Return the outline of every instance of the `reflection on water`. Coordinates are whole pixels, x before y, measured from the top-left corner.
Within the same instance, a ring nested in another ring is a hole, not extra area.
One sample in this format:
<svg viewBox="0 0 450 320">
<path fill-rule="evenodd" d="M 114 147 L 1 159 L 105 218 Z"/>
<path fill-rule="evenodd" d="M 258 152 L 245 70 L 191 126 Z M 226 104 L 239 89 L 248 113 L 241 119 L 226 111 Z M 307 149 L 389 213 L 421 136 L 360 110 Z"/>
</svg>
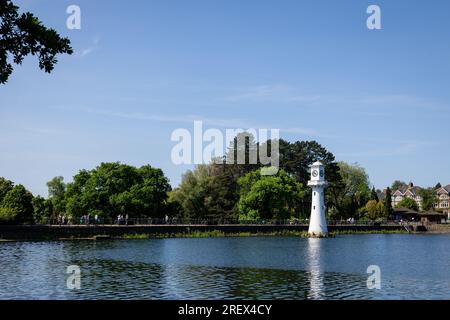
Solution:
<svg viewBox="0 0 450 320">
<path fill-rule="evenodd" d="M 314 292 L 311 292 L 311 273 L 305 272 L 268 269 L 203 267 L 193 266 L 164 266 L 152 264 L 98 260 L 94 261 L 78 261 L 82 265 L 91 265 L 88 271 L 83 274 L 82 283 L 82 289 L 78 291 L 65 291 L 60 288 L 52 290 L 48 283 L 45 290 L 34 290 L 26 292 L 23 287 L 18 287 L 20 293 L 18 296 L 15 286 L 11 286 L 8 292 L 3 287 L 2 298 L 37 299 L 49 298 L 54 299 L 64 298 L 71 299 L 297 299 L 314 298 Z M 328 286 L 330 290 L 329 294 L 322 293 L 319 297 L 340 298 L 345 289 L 339 290 L 349 282 L 357 282 L 364 285 L 364 278 L 352 275 L 344 276 L 337 274 L 330 273 L 321 278 L 322 284 Z M 356 298 L 370 298 L 366 289 L 362 286 L 357 290 L 353 290 L 351 297 Z"/>
<path fill-rule="evenodd" d="M 332 239 L 262 238 L 173 239 L 130 241 L 11 243 L 0 244 L 0 299 L 384 299 L 450 299 L 449 276 L 450 253 L 446 250 L 449 236 L 370 235 L 340 237 Z M 369 290 L 366 286 L 367 275 L 365 271 L 369 264 L 379 264 L 382 271 L 382 290 Z M 82 267 L 81 290 L 67 290 L 66 285 L 66 267 L 74 264 Z"/>
<path fill-rule="evenodd" d="M 307 250 L 308 254 L 307 257 L 308 265 L 308 269 L 310 276 L 310 293 L 308 298 L 313 299 L 321 299 L 323 295 L 324 291 L 324 282 L 322 274 L 320 259 L 321 258 L 320 253 L 321 255 L 320 247 L 323 240 L 318 238 L 307 238 Z"/>
</svg>

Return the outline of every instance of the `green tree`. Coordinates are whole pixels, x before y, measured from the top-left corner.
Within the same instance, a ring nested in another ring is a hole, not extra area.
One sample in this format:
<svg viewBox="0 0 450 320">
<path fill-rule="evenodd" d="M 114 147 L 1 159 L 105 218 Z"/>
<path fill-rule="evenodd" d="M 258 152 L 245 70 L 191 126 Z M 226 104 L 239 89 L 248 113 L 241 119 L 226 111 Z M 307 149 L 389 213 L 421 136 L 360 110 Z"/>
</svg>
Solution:
<svg viewBox="0 0 450 320">
<path fill-rule="evenodd" d="M 384 201 L 378 201 L 377 206 L 378 219 L 387 219 L 389 217 L 385 206 L 383 202 Z"/>
<path fill-rule="evenodd" d="M 258 145 L 255 140 L 255 138 L 252 133 L 246 132 L 240 133 L 231 141 L 224 159 L 227 164 L 233 169 L 235 176 L 242 176 L 249 172 L 250 172 L 261 166 L 258 161 Z"/>
<path fill-rule="evenodd" d="M 54 29 L 50 29 L 44 26 L 41 21 L 30 12 L 19 14 L 19 8 L 9 0 L 0 0 L 0 84 L 6 83 L 13 70 L 13 67 L 10 61 L 11 60 L 16 64 L 21 64 L 25 56 L 30 54 L 38 57 L 39 61 L 39 68 L 50 74 L 57 62 L 56 56 L 63 53 L 72 54 L 73 50 L 70 45 L 70 41 L 66 38 L 62 38 Z"/>
<path fill-rule="evenodd" d="M 131 217 L 160 217 L 164 216 L 166 208 L 167 195 L 171 188 L 168 180 L 160 169 L 153 168 L 149 165 L 138 168 L 124 164 L 118 163 L 103 163 L 93 170 L 90 171 L 82 170 L 73 178 L 73 182 L 67 185 L 67 191 L 65 197 L 65 208 L 68 214 L 74 218 L 87 214 L 104 216 L 108 216 L 114 218 L 119 214 L 127 214 Z"/>
<path fill-rule="evenodd" d="M 211 218 L 209 209 L 210 199 L 212 199 L 212 195 L 216 190 L 209 189 L 208 186 L 212 177 L 211 168 L 213 168 L 209 165 L 202 164 L 197 166 L 193 171 L 189 170 L 182 176 L 182 180 L 178 188 L 173 191 L 172 198 L 172 202 L 177 202 L 183 211 L 182 217 L 186 218 Z"/>
<path fill-rule="evenodd" d="M 377 206 L 378 202 L 375 200 L 371 200 L 366 203 L 365 208 L 366 214 L 369 219 L 374 220 L 376 219 L 378 215 L 378 211 Z"/>
<path fill-rule="evenodd" d="M 68 195 L 66 199 L 66 206 L 65 208 L 69 218 L 78 218 L 87 213 L 89 207 L 85 201 L 86 194 L 82 194 L 84 195 L 73 194 L 68 192 Z M 53 208 L 53 204 L 51 207 L 51 216 L 54 216 Z"/>
<path fill-rule="evenodd" d="M 32 202 L 33 196 L 30 192 L 26 190 L 24 186 L 20 185 L 16 185 L 13 189 L 8 192 L 4 198 L 2 204 L 3 209 L 10 209 L 9 212 L 10 213 L 16 212 L 13 220 L 16 223 L 33 223 L 33 215 L 34 211 Z"/>
<path fill-rule="evenodd" d="M 240 189 L 240 198 L 238 206 L 239 207 L 240 219 L 287 219 L 294 215 L 296 210 L 305 193 L 302 185 L 294 178 L 290 176 L 283 170 L 279 170 L 278 175 L 268 176 L 261 175 L 260 171 L 256 170 L 240 178 L 238 181 Z"/>
<path fill-rule="evenodd" d="M 434 208 L 434 206 L 438 199 L 437 196 L 435 189 L 431 188 L 424 188 L 419 190 L 419 194 L 422 198 L 422 208 L 424 211 L 428 211 Z"/>
<path fill-rule="evenodd" d="M 413 210 L 418 211 L 418 206 L 415 200 L 410 198 L 403 198 L 396 206 L 396 208 L 405 208 Z"/>
<path fill-rule="evenodd" d="M 183 208 L 180 202 L 176 197 L 176 189 L 175 189 L 168 192 L 167 206 L 166 210 L 167 214 L 169 217 L 177 219 L 179 221 L 184 218 L 184 213 Z"/>
<path fill-rule="evenodd" d="M 3 199 L 9 191 L 13 189 L 14 185 L 14 183 L 13 182 L 2 177 L 0 177 L 0 206 Z"/>
<path fill-rule="evenodd" d="M 165 210 L 166 202 L 170 188 L 167 178 L 165 177 L 160 169 L 155 169 L 149 166 L 145 166 L 138 169 L 137 170 L 139 177 L 138 181 L 127 190 L 123 192 L 111 195 L 110 202 L 113 206 L 117 206 L 122 214 L 129 214 L 130 217 L 163 217 L 166 212 Z"/>
<path fill-rule="evenodd" d="M 13 224 L 17 223 L 17 218 L 19 214 L 17 210 L 12 208 L 8 208 L 0 207 L 0 224 Z"/>
<path fill-rule="evenodd" d="M 388 187 L 387 186 L 386 192 L 386 196 L 384 199 L 384 204 L 386 212 L 387 217 L 391 218 L 393 214 L 392 201 L 392 192 L 390 188 Z"/>
<path fill-rule="evenodd" d="M 211 176 L 208 180 L 207 188 L 211 191 L 205 202 L 208 208 L 209 214 L 215 220 L 237 219 L 238 217 L 237 203 L 239 199 L 238 184 L 238 179 L 233 173 L 233 169 L 226 165 L 221 165 L 213 164 L 211 168 Z"/>
<path fill-rule="evenodd" d="M 335 160 L 334 155 L 316 141 L 298 141 L 291 143 L 280 138 L 279 145 L 280 168 L 284 170 L 289 174 L 295 177 L 302 185 L 306 185 L 310 177 L 310 165 L 317 161 L 321 161 L 325 166 L 326 178 L 329 183 L 325 193 L 325 202 L 327 207 L 332 208 L 337 206 L 341 194 L 344 186 L 341 175 L 339 173 L 339 167 Z M 308 217 L 310 213 L 311 203 L 311 190 L 308 188 L 305 196 L 300 205 L 300 211 L 303 217 Z"/>
<path fill-rule="evenodd" d="M 214 163 L 198 165 L 194 170 L 186 172 L 183 176 L 181 184 L 173 192 L 171 196 L 171 202 L 178 202 L 178 206 L 182 208 L 182 216 L 186 218 L 208 218 L 218 221 L 238 218 L 237 207 L 237 203 L 239 200 L 238 185 L 237 181 L 242 174 L 248 170 L 243 165 L 227 164 L 225 161 L 221 163 Z"/>
<path fill-rule="evenodd" d="M 260 169 L 262 165 L 258 156 L 255 164 L 251 164 L 255 159 L 255 152 L 265 148 L 269 157 L 277 155 L 273 152 L 279 152 L 280 160 L 280 168 L 285 170 L 290 175 L 305 185 L 309 179 L 309 167 L 313 162 L 320 160 L 326 165 L 327 173 L 327 180 L 331 183 L 327 190 L 326 204 L 332 206 L 334 198 L 330 196 L 331 192 L 340 188 L 341 178 L 338 172 L 339 168 L 334 161 L 334 156 L 315 141 L 299 141 L 292 143 L 279 139 L 280 150 L 271 150 L 275 140 L 269 140 L 260 144 L 255 142 L 254 136 L 245 132 L 236 136 L 231 143 L 226 154 L 223 159 L 215 159 L 209 164 L 201 165 L 183 175 L 181 184 L 171 193 L 171 203 L 176 203 L 178 207 L 181 207 L 183 212 L 182 216 L 192 218 L 233 219 L 239 218 L 237 205 L 240 199 L 238 183 L 238 179 L 253 171 Z M 310 188 L 305 191 L 309 196 L 302 197 L 297 212 L 302 213 L 304 217 L 309 216 L 311 204 Z M 244 163 L 237 163 L 239 153 L 245 156 Z"/>
<path fill-rule="evenodd" d="M 66 185 L 62 176 L 57 176 L 59 177 L 54 177 L 51 181 L 47 182 L 49 198 L 52 201 L 54 214 L 56 215 L 65 214 L 65 209 L 66 203 L 65 201 Z"/>
<path fill-rule="evenodd" d="M 372 187 L 370 198 L 372 200 L 378 201 L 379 199 L 377 192 L 375 189 L 375 187 Z"/>
<path fill-rule="evenodd" d="M 46 218 L 50 218 L 54 217 L 54 213 L 53 204 L 51 200 L 50 199 L 46 199 L 45 202 L 45 208 L 44 215 Z"/>
<path fill-rule="evenodd" d="M 39 196 L 37 196 L 32 199 L 33 211 L 33 219 L 35 223 L 41 223 L 45 222 L 46 214 L 46 201 L 43 197 Z"/>
<path fill-rule="evenodd" d="M 392 183 L 391 190 L 394 192 L 400 189 L 405 188 L 408 186 L 404 181 L 396 180 Z"/>
<path fill-rule="evenodd" d="M 51 181 L 47 182 L 48 192 L 50 198 L 64 198 L 65 193 L 66 189 L 66 186 L 64 182 L 64 178 L 61 176 L 60 176 L 53 178 Z"/>
<path fill-rule="evenodd" d="M 86 190 L 87 183 L 91 176 L 90 172 L 86 170 L 80 170 L 78 174 L 73 177 L 73 182 L 67 184 L 66 189 L 65 201 L 66 203 L 66 212 L 70 217 L 74 218 L 78 218 L 87 213 L 90 205 L 89 200 L 90 196 L 89 195 L 90 192 Z M 53 217 L 53 207 L 51 207 L 52 215 Z"/>
<path fill-rule="evenodd" d="M 335 200 L 338 216 L 333 218 L 347 218 L 351 217 L 358 218 L 358 209 L 364 206 L 370 198 L 371 194 L 369 177 L 365 171 L 360 165 L 356 164 L 351 165 L 344 162 L 339 162 L 338 164 L 341 177 L 343 182 L 343 186 L 337 194 Z"/>
<path fill-rule="evenodd" d="M 332 182 L 335 180 L 340 181 L 339 170 L 333 154 L 325 149 L 325 148 L 315 141 L 298 141 L 291 143 L 282 139 L 279 141 L 280 151 L 280 167 L 288 173 L 296 177 L 298 181 L 305 186 L 310 177 L 309 169 L 311 164 L 317 161 L 321 161 L 325 166 L 327 181 Z"/>
<path fill-rule="evenodd" d="M 366 204 L 365 206 L 366 216 L 371 220 L 383 219 L 387 218 L 387 212 L 384 203 L 381 201 L 373 200 L 369 200 Z"/>
</svg>

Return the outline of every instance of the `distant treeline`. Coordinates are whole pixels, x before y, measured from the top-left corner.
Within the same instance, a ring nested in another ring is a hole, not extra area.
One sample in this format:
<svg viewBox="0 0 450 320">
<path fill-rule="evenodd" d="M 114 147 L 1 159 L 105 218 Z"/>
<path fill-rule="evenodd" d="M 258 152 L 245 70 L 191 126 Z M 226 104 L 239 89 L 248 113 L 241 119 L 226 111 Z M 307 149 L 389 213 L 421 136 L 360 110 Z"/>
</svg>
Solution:
<svg viewBox="0 0 450 320">
<path fill-rule="evenodd" d="M 306 183 L 310 179 L 309 166 L 316 161 L 321 161 L 325 166 L 326 178 L 329 183 L 326 193 L 325 201 L 329 217 L 333 219 L 366 218 L 374 220 L 387 218 L 393 212 L 390 203 L 390 190 L 384 193 L 371 187 L 368 176 L 363 168 L 356 164 L 351 165 L 343 162 L 336 162 L 334 155 L 315 141 L 297 141 L 292 143 L 284 140 L 279 140 L 279 163 L 280 169 L 276 175 L 261 175 L 261 164 L 230 164 L 229 157 L 236 157 L 237 136 L 221 161 L 216 160 L 208 164 L 203 164 L 185 173 L 179 186 L 173 190 L 162 170 L 146 165 L 139 168 L 119 163 L 102 163 L 93 170 L 82 170 L 72 178 L 72 182 L 66 184 L 63 177 L 56 177 L 47 183 L 48 189 L 48 198 L 34 196 L 21 185 L 17 185 L 4 178 L 0 178 L 0 223 L 42 223 L 64 217 L 64 221 L 79 221 L 82 216 L 98 217 L 110 221 L 114 220 L 120 215 L 132 218 L 165 218 L 212 219 L 216 221 L 234 219 L 283 219 L 296 218 L 303 219 L 309 217 L 311 192 Z M 247 146 L 255 145 L 259 148 L 270 147 L 271 141 L 259 145 L 250 134 L 243 133 L 246 137 L 246 160 L 250 159 Z"/>
</svg>

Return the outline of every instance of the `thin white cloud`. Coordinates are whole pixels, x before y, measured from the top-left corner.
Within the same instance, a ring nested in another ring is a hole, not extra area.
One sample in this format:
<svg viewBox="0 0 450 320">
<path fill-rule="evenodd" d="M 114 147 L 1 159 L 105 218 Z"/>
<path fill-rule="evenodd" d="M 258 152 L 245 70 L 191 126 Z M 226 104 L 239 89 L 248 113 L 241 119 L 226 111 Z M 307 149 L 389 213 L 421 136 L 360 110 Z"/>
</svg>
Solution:
<svg viewBox="0 0 450 320">
<path fill-rule="evenodd" d="M 80 52 L 80 56 L 83 57 L 87 56 L 89 54 L 94 51 L 94 48 L 92 47 L 88 47 L 90 48 L 87 48 L 83 50 Z"/>
<path fill-rule="evenodd" d="M 431 99 L 410 94 L 384 94 L 372 95 L 357 96 L 325 97 L 319 102 L 329 105 L 338 104 L 345 108 L 360 108 L 378 108 L 373 114 L 378 116 L 382 115 L 386 115 L 386 110 L 391 110 L 393 107 L 398 108 L 402 108 L 431 109 L 429 108 L 438 109 L 448 109 L 447 105 Z"/>
<path fill-rule="evenodd" d="M 90 113 L 108 116 L 145 121 L 169 122 L 186 123 L 193 123 L 193 121 L 200 120 L 207 124 L 212 126 L 225 127 L 243 127 L 241 128 L 251 127 L 250 123 L 244 120 L 240 119 L 218 118 L 211 118 L 198 115 L 183 115 L 175 116 L 155 115 L 147 114 L 139 112 L 125 112 L 105 110 L 89 109 L 84 110 Z"/>
<path fill-rule="evenodd" d="M 243 89 L 240 93 L 226 97 L 225 96 L 225 100 L 231 102 L 240 102 L 244 101 L 259 102 L 299 102 L 303 103 L 308 102 L 315 102 L 319 100 L 321 96 L 315 95 L 306 95 L 302 94 L 299 89 L 286 85 L 275 84 L 277 85 L 263 85 L 251 87 Z"/>
<path fill-rule="evenodd" d="M 89 47 L 85 48 L 78 52 L 78 56 L 82 58 L 86 57 L 87 56 L 93 52 L 98 48 L 100 41 L 100 37 L 98 36 L 96 36 L 92 39 L 91 44 Z"/>
<path fill-rule="evenodd" d="M 30 128 L 25 128 L 24 131 L 36 134 L 47 135 L 54 135 L 58 134 L 58 135 L 63 133 L 64 132 L 58 129 L 45 128 L 35 127 L 28 127 Z"/>
<path fill-rule="evenodd" d="M 320 137 L 318 136 L 324 137 L 324 135 L 320 134 L 315 130 L 307 128 L 299 127 L 293 127 L 289 128 L 285 128 L 280 130 L 283 132 L 294 134 L 297 134 L 302 135 Z"/>
<path fill-rule="evenodd" d="M 440 143 L 433 141 L 424 141 L 410 140 L 404 141 L 398 140 L 400 141 L 390 141 L 394 143 L 389 147 L 374 148 L 357 152 L 341 153 L 335 154 L 340 157 L 353 157 L 351 158 L 360 157 L 387 157 L 402 156 L 413 155 L 419 153 L 422 148 L 431 147 L 436 147 Z M 375 140 L 369 140 L 372 142 Z M 385 143 L 387 141 L 382 141 Z"/>
<path fill-rule="evenodd" d="M 243 119 L 223 118 L 214 118 L 197 115 L 183 115 L 175 116 L 153 115 L 137 112 L 124 112 L 107 110 L 89 109 L 83 109 L 88 113 L 107 116 L 144 121 L 170 122 L 179 123 L 186 123 L 191 124 L 195 121 L 201 120 L 206 125 L 224 128 L 234 128 L 247 129 L 251 128 L 258 129 L 280 129 L 281 132 L 313 137 L 336 137 L 334 136 L 321 134 L 315 130 L 308 128 L 299 127 L 279 128 L 273 126 L 257 124 Z"/>
<path fill-rule="evenodd" d="M 389 104 L 412 105 L 423 105 L 423 101 L 417 97 L 401 94 L 395 94 L 391 95 L 381 95 L 371 96 L 365 97 L 361 99 L 360 100 L 361 103 L 372 104 Z"/>
<path fill-rule="evenodd" d="M 257 103 L 269 103 L 292 104 L 308 105 L 328 107 L 334 107 L 339 106 L 339 108 L 359 109 L 374 108 L 385 109 L 394 107 L 399 108 L 448 109 L 447 105 L 427 98 L 405 93 L 387 94 L 382 94 L 348 95 L 344 94 L 340 95 L 333 95 L 309 93 L 301 89 L 294 86 L 282 84 L 272 84 L 270 85 L 262 85 L 249 87 L 238 90 L 238 93 L 227 96 L 223 99 L 227 102 L 236 103 L 248 102 Z M 384 113 L 377 109 L 376 116 L 384 115 Z"/>
</svg>

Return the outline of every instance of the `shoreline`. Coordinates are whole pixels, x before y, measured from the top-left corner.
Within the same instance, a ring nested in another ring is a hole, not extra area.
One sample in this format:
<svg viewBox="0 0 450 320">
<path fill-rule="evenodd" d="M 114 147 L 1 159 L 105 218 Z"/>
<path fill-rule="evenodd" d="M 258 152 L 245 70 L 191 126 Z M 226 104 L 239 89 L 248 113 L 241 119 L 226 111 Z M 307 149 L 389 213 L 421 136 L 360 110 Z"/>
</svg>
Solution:
<svg viewBox="0 0 450 320">
<path fill-rule="evenodd" d="M 15 240 L 47 240 L 70 239 L 115 238 L 153 238 L 186 237 L 239 236 L 266 235 L 267 236 L 307 236 L 309 225 L 286 225 L 266 224 L 262 225 L 244 224 L 234 225 L 0 225 L 0 239 Z M 344 233 L 367 232 L 383 233 L 392 232 L 406 232 L 405 227 L 398 225 L 335 225 L 328 228 L 330 234 Z"/>
<path fill-rule="evenodd" d="M 118 239 L 129 240 L 138 240 L 159 239 L 182 238 L 220 238 L 233 237 L 237 238 L 242 237 L 287 237 L 310 238 L 314 238 L 304 231 L 300 232 L 282 232 L 260 233 L 228 233 L 218 232 L 200 232 L 177 234 L 131 234 L 125 235 Z M 413 234 L 404 230 L 380 230 L 378 231 L 354 231 L 344 232 L 340 231 L 334 232 L 330 232 L 328 236 L 322 238 L 333 238 L 342 235 L 357 235 L 380 234 Z"/>
<path fill-rule="evenodd" d="M 72 240 L 86 240 L 135 239 L 194 238 L 233 237 L 298 237 L 305 238 L 309 237 L 307 225 L 145 225 L 131 225 L 127 226 L 111 225 L 81 225 L 73 226 L 46 225 L 36 226 L 32 225 L 10 226 L 1 225 L 0 230 L 0 243 L 14 241 L 49 241 Z M 403 225 L 335 225 L 329 226 L 329 238 L 342 235 L 387 234 L 450 234 L 450 224 L 438 225 L 431 225 L 426 228 L 415 228 L 408 231 Z"/>
<path fill-rule="evenodd" d="M 90 237 L 71 237 L 47 239 L 8 239 L 0 238 L 0 243 L 41 241 L 45 242 L 50 241 L 95 241 L 118 240 L 136 240 L 169 239 L 194 239 L 217 238 L 236 238 L 259 237 L 271 237 L 275 238 L 280 237 L 313 238 L 307 232 L 303 231 L 261 232 L 255 233 L 246 232 L 234 233 L 227 233 L 215 230 L 215 231 L 180 233 L 172 233 L 150 234 L 146 233 L 142 234 L 126 234 L 119 236 L 97 235 Z M 385 235 L 396 234 L 427 234 L 422 232 L 408 232 L 404 230 L 388 230 L 366 231 L 340 231 L 330 232 L 328 236 L 323 238 L 333 238 L 337 236 L 356 235 L 362 235 L 381 234 Z M 439 233 L 431 233 L 435 235 Z"/>
</svg>

